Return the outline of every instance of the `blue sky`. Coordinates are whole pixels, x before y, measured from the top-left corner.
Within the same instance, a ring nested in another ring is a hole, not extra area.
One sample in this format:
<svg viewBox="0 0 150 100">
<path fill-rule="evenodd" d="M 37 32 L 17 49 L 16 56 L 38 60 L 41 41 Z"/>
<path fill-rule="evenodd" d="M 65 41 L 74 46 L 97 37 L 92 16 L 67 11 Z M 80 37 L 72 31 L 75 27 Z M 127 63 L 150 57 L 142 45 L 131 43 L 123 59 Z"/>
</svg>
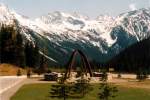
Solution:
<svg viewBox="0 0 150 100">
<path fill-rule="evenodd" d="M 42 15 L 45 15 L 50 12 L 57 11 L 71 12 L 75 12 L 80 13 L 84 15 L 91 16 L 89 17 L 94 18 L 98 16 L 99 15 L 107 14 L 108 15 L 115 16 L 121 13 L 126 12 L 132 10 L 143 8 L 147 8 L 150 7 L 150 0 L 0 0 L 0 2 L 5 4 L 6 5 L 10 8 L 15 10 L 17 12 L 21 14 L 29 17 L 34 18 L 38 17 Z"/>
</svg>

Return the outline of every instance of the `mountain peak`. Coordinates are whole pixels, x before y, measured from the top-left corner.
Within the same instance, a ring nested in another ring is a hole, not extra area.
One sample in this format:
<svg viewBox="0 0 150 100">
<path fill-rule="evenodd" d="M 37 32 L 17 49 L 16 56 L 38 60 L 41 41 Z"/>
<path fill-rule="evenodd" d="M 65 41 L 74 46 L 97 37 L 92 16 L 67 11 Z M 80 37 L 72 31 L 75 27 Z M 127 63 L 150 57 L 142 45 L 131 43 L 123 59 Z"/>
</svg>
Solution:
<svg viewBox="0 0 150 100">
<path fill-rule="evenodd" d="M 128 12 L 121 15 L 115 18 L 105 15 L 107 16 L 99 16 L 97 19 L 93 20 L 87 19 L 87 17 L 76 13 L 70 14 L 72 13 L 68 13 L 57 11 L 54 12 L 36 19 L 35 20 L 31 20 L 16 13 L 12 10 L 11 9 L 9 10 L 7 6 L 6 6 L 2 4 L 0 6 L 0 23 L 4 23 L 5 24 L 15 19 L 18 23 L 18 27 L 15 28 L 19 28 L 21 34 L 28 40 L 34 43 L 37 42 L 42 49 L 43 45 L 57 55 L 64 57 L 63 53 L 64 54 L 68 54 L 65 52 L 69 52 L 74 49 L 80 49 L 88 53 L 89 53 L 92 58 L 99 59 L 101 58 L 105 60 L 115 55 L 128 46 L 136 42 L 138 42 L 138 40 L 142 40 L 150 36 L 150 17 L 149 10 L 142 9 Z M 58 58 L 54 56 L 56 60 Z M 53 55 L 50 54 L 51 58 Z M 107 56 L 110 55 L 109 57 Z"/>
<path fill-rule="evenodd" d="M 8 8 L 5 4 L 1 3 L 0 4 L 0 8 L 8 9 Z"/>
<path fill-rule="evenodd" d="M 6 5 L 2 4 L 0 4 L 0 22 L 2 22 L 6 24 L 12 24 L 13 22 L 14 16 L 12 11 L 10 10 L 9 9 Z"/>
<path fill-rule="evenodd" d="M 1 15 L 7 13 L 9 13 L 9 10 L 7 6 L 3 4 L 0 4 L 0 11 Z"/>
</svg>

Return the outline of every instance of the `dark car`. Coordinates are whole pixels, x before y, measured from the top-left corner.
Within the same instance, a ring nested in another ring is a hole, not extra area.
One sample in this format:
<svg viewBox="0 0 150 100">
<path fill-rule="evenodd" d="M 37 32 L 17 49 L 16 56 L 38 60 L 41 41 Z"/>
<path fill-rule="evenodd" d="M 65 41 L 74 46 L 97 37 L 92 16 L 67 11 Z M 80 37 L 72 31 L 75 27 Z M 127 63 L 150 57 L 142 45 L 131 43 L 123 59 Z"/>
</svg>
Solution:
<svg viewBox="0 0 150 100">
<path fill-rule="evenodd" d="M 47 81 L 57 81 L 58 77 L 58 74 L 56 73 L 45 73 L 44 76 L 44 80 Z"/>
</svg>

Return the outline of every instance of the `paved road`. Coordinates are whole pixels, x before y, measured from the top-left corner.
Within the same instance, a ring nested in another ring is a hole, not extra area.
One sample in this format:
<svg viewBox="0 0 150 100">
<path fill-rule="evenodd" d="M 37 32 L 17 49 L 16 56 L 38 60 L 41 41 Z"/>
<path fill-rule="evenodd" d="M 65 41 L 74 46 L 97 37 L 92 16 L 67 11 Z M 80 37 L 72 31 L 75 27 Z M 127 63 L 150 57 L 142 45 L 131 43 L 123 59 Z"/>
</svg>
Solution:
<svg viewBox="0 0 150 100">
<path fill-rule="evenodd" d="M 13 76 L 0 76 L 0 100 L 9 100 L 9 96 L 10 98 L 14 93 L 14 92 L 18 90 L 20 86 L 22 86 L 23 81 L 25 80 L 26 76 L 19 76 L 21 77 Z"/>
<path fill-rule="evenodd" d="M 39 76 L 41 77 L 34 75 L 36 76 L 31 76 L 34 77 L 34 78 L 27 79 L 26 76 L 18 77 L 14 76 L 4 77 L 0 76 L 0 100 L 10 100 L 10 97 L 14 95 L 19 89 L 22 85 L 26 84 L 37 83 L 55 83 L 57 82 L 42 81 L 42 77 L 44 76 Z M 127 85 L 128 82 L 130 84 L 128 85 L 132 84 L 130 85 L 133 86 L 131 81 L 131 83 L 128 81 L 130 80 L 122 79 L 116 79 L 117 75 L 118 74 L 112 74 L 114 75 L 109 75 L 111 76 L 110 79 L 109 83 L 110 82 L 115 83 L 119 83 Z M 122 74 L 123 78 L 127 78 L 126 77 L 131 79 L 135 78 L 135 75 L 123 75 Z M 111 79 L 112 76 L 113 79 Z M 100 78 L 96 79 L 99 80 L 99 79 Z M 94 83 L 96 83 L 95 80 Z M 134 81 L 133 83 L 135 84 Z M 36 78 L 37 77 L 39 78 Z"/>
<path fill-rule="evenodd" d="M 11 98 L 19 89 L 19 88 L 25 84 L 38 83 L 57 83 L 55 82 L 45 81 L 41 80 L 43 79 L 42 77 L 44 76 L 38 76 L 34 75 L 36 76 L 33 75 L 33 78 L 31 78 L 27 79 L 26 76 L 24 76 L 18 77 L 14 76 L 0 77 L 0 100 L 10 100 L 10 96 Z"/>
<path fill-rule="evenodd" d="M 42 78 L 43 77 L 42 75 L 40 76 L 35 75 L 31 76 L 35 78 L 27 79 L 26 78 L 25 80 L 26 76 L 16 77 L 18 76 L 0 76 L 0 100 L 9 100 L 9 99 L 12 95 L 16 93 L 16 92 L 22 85 L 30 83 L 48 83 L 45 81 L 38 81 L 41 79 L 37 78 L 34 77 L 40 77 Z M 115 74 L 113 75 L 108 75 L 111 76 L 110 79 L 110 82 L 120 82 L 118 83 L 122 82 L 126 82 L 128 80 L 122 80 L 118 79 L 120 80 L 115 79 L 111 80 L 111 78 L 112 77 L 117 77 L 117 73 L 115 76 Z M 126 75 L 129 79 L 129 76 L 132 78 L 136 77 L 134 76 L 136 75 Z M 93 79 L 93 83 L 99 82 L 100 81 L 95 81 L 95 79 Z M 125 75 L 122 75 L 122 77 L 125 77 Z M 100 80 L 98 79 L 100 78 L 96 79 L 96 80 Z"/>
</svg>

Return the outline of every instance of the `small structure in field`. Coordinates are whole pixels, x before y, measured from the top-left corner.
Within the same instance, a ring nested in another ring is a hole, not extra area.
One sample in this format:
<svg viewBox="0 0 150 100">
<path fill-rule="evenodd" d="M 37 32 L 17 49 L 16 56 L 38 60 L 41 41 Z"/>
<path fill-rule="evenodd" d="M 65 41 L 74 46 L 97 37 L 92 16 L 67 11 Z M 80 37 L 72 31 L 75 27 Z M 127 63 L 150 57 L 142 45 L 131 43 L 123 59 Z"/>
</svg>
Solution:
<svg viewBox="0 0 150 100">
<path fill-rule="evenodd" d="M 93 77 L 93 75 L 90 63 L 89 63 L 88 59 L 85 55 L 81 50 L 74 50 L 71 56 L 67 65 L 66 70 L 64 77 L 64 81 L 66 81 L 67 83 L 67 81 L 71 82 L 75 80 L 75 77 L 70 77 L 73 75 L 71 75 L 73 70 L 73 66 L 75 62 L 75 58 L 77 55 L 78 53 L 81 59 L 82 63 L 81 70 L 82 68 L 81 73 L 85 75 L 85 77 L 89 79 L 88 76 L 89 73 L 89 77 Z M 75 76 L 74 74 L 73 76 Z"/>
</svg>

